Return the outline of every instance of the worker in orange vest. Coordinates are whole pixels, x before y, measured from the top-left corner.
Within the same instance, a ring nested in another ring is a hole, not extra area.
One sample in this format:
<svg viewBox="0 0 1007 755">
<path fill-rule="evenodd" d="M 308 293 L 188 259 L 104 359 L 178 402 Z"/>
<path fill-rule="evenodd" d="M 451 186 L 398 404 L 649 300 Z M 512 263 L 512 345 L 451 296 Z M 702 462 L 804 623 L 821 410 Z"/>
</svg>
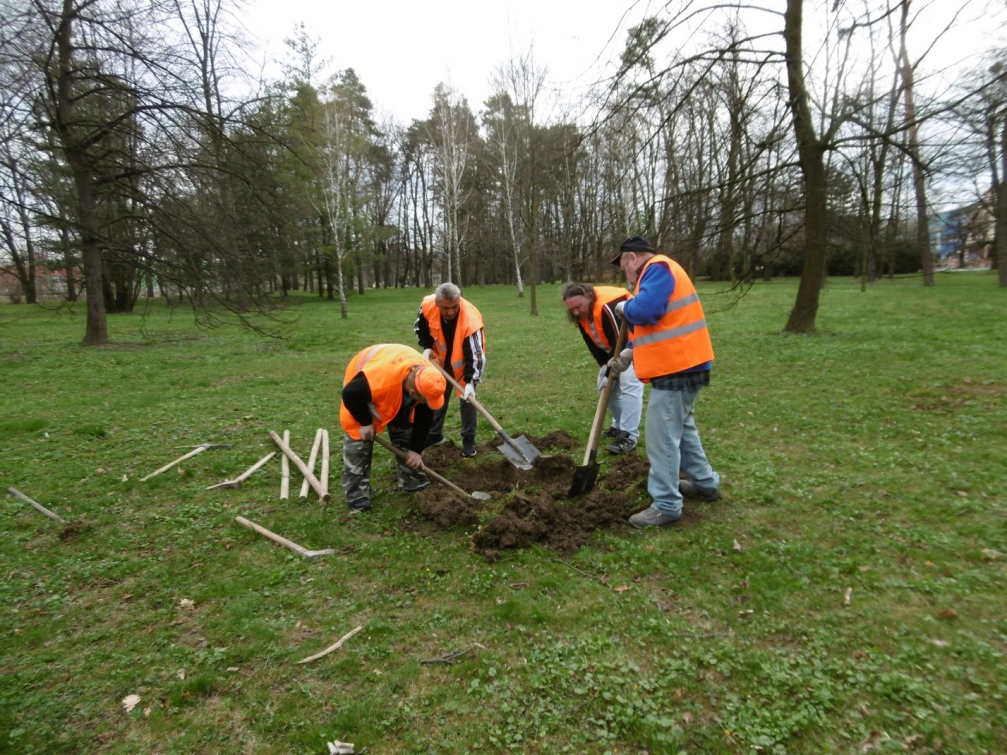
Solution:
<svg viewBox="0 0 1007 755">
<path fill-rule="evenodd" d="M 615 351 L 618 328 L 615 307 L 629 298 L 629 293 L 625 289 L 612 286 L 593 286 L 569 281 L 560 291 L 570 318 L 578 327 L 589 350 L 599 365 L 597 389 L 601 393 L 609 381 L 614 381 L 607 406 L 612 416 L 612 426 L 603 434 L 613 440 L 605 447 L 609 452 L 615 454 L 631 453 L 636 449 L 639 433 L 644 385 L 636 376 L 632 365 L 616 377 L 610 377 L 609 361 L 616 356 Z"/>
<path fill-rule="evenodd" d="M 443 407 L 446 381 L 441 373 L 414 348 L 398 344 L 379 344 L 364 349 L 352 358 L 344 373 L 340 419 L 344 431 L 342 487 L 349 507 L 356 511 L 371 509 L 370 475 L 374 436 L 387 427 L 391 443 L 406 452 L 405 461 L 396 456 L 399 491 L 410 493 L 420 492 L 430 484 L 422 469 L 422 456 L 434 411 Z"/>
<path fill-rule="evenodd" d="M 462 386 L 460 415 L 461 419 L 462 457 L 476 456 L 477 409 L 467 400 L 475 397 L 475 388 L 482 379 L 485 369 L 485 340 L 482 317 L 478 309 L 462 296 L 460 288 L 453 283 L 447 282 L 438 286 L 433 294 L 423 299 L 413 328 L 424 356 L 437 363 Z M 444 407 L 435 413 L 428 440 L 428 445 L 437 446 L 445 442 L 443 430 L 451 388 L 446 389 Z"/>
<path fill-rule="evenodd" d="M 700 390 L 708 385 L 714 355 L 703 309 L 693 284 L 685 270 L 674 260 L 656 252 L 647 238 L 635 236 L 624 241 L 612 264 L 621 267 L 634 291 L 633 299 L 616 304 L 616 315 L 625 318 L 631 326 L 632 345 L 610 362 L 611 371 L 618 374 L 632 364 L 640 380 L 652 384 L 645 429 L 647 452 L 650 463 L 648 490 L 654 502 L 650 507 L 631 516 L 628 523 L 637 528 L 675 525 L 681 521 L 684 497 L 712 501 L 720 499 L 719 476 L 712 468 L 704 451 L 694 417 L 694 406 Z M 679 480 L 683 468 L 689 479 Z"/>
</svg>

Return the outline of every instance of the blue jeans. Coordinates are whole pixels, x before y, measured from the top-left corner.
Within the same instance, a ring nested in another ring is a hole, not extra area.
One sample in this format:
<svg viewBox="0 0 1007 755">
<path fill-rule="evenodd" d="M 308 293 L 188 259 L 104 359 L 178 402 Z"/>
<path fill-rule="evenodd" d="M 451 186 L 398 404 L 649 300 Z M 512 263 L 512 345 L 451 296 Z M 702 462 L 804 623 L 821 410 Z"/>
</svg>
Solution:
<svg viewBox="0 0 1007 755">
<path fill-rule="evenodd" d="M 632 363 L 629 368 L 620 374 L 613 385 L 609 399 L 608 408 L 612 415 L 613 421 L 612 425 L 615 429 L 627 432 L 634 443 L 638 440 L 644 389 L 644 385 L 637 377 Z"/>
<path fill-rule="evenodd" d="M 711 490 L 718 488 L 720 478 L 708 462 L 694 418 L 694 406 L 700 390 L 663 390 L 652 386 L 646 418 L 646 448 L 650 466 L 648 490 L 653 500 L 653 506 L 665 514 L 681 516 L 683 499 L 679 489 L 680 469 L 684 469 L 693 483 L 700 488 Z"/>
</svg>

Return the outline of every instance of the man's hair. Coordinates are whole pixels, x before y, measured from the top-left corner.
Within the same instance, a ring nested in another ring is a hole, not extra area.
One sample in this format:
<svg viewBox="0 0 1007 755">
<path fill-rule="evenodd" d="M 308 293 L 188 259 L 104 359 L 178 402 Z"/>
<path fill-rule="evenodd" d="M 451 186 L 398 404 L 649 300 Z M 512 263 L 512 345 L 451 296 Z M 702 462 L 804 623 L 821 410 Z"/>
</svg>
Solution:
<svg viewBox="0 0 1007 755">
<path fill-rule="evenodd" d="M 461 289 L 455 284 L 451 282 L 446 282 L 439 285 L 435 290 L 435 301 L 441 301 L 447 299 L 455 301 L 461 298 Z"/>
<path fill-rule="evenodd" d="M 561 290 L 561 297 L 564 302 L 568 299 L 575 296 L 584 296 L 588 298 L 593 308 L 597 295 L 593 286 L 570 281 L 564 284 Z M 572 323 L 578 324 L 580 318 L 577 317 L 567 308 L 567 315 Z"/>
</svg>

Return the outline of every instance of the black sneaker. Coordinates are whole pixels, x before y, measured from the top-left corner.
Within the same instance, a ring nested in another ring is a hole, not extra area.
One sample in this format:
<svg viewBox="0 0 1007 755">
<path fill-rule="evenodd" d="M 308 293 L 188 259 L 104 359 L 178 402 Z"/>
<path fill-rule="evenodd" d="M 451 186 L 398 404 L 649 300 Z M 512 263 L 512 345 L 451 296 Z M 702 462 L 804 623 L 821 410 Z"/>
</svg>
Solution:
<svg viewBox="0 0 1007 755">
<path fill-rule="evenodd" d="M 619 438 L 621 431 L 613 427 L 610 427 L 602 433 L 603 437 L 612 438 Z"/>
<path fill-rule="evenodd" d="M 350 509 L 356 511 L 366 511 L 372 509 L 372 504 L 369 498 L 363 497 L 347 503 Z"/>
<path fill-rule="evenodd" d="M 721 496 L 719 489 L 711 489 L 699 488 L 690 480 L 679 480 L 679 490 L 683 497 L 711 502 L 719 500 Z"/>
<path fill-rule="evenodd" d="M 462 457 L 470 458 L 476 456 L 477 450 L 474 439 L 463 439 L 463 441 L 461 453 Z"/>
<path fill-rule="evenodd" d="M 426 489 L 430 484 L 429 480 L 411 488 L 398 487 L 398 491 L 405 493 L 410 494 L 418 493 Z"/>
<path fill-rule="evenodd" d="M 624 431 L 620 431 L 619 437 L 614 441 L 605 447 L 610 453 L 617 454 L 626 454 L 634 452 L 637 446 L 636 442 L 630 439 L 628 432 Z"/>
</svg>

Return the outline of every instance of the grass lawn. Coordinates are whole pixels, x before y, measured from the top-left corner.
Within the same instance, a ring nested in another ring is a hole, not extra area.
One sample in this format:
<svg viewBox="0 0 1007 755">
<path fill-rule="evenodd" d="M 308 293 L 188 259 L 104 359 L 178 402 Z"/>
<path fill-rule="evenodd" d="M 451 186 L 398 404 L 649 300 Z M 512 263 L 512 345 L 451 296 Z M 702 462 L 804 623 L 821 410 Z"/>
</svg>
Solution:
<svg viewBox="0 0 1007 755">
<path fill-rule="evenodd" d="M 835 278 L 823 293 L 816 337 L 780 334 L 795 298 L 796 280 L 760 282 L 740 298 L 713 284 L 700 284 L 717 356 L 711 387 L 701 394 L 696 414 L 710 459 L 723 478 L 723 502 L 696 505 L 685 527 L 662 531 L 603 530 L 572 555 L 532 546 L 489 563 L 469 547 L 473 527 L 438 531 L 417 517 L 409 498 L 396 492 L 391 456 L 375 449 L 373 511 L 351 515 L 340 496 L 339 392 L 346 363 L 363 346 L 383 342 L 416 343 L 411 330 L 421 291 L 373 291 L 350 298 L 350 320 L 340 320 L 338 304 L 296 295 L 286 339 L 271 341 L 237 329 L 200 330 L 189 313 L 152 303 L 147 312 L 109 318 L 110 347 L 82 348 L 84 305 L 56 311 L 0 304 L 0 484 L 16 488 L 71 522 L 66 528 L 7 495 L 0 507 L 0 753 L 326 753 L 325 741 L 345 740 L 372 753 L 726 753 L 1007 753 L 1007 339 L 1007 291 L 997 288 L 995 273 L 943 274 L 929 290 L 916 279 L 878 282 L 863 294 L 857 281 Z M 512 287 L 473 288 L 465 292 L 485 316 L 489 366 L 479 398 L 512 435 L 566 432 L 583 445 L 594 410 L 596 367 L 559 301 L 558 286 L 542 286 L 536 318 Z M 237 490 L 204 488 L 238 474 L 274 448 L 267 431 L 291 431 L 293 447 L 305 460 L 317 427 L 332 434 L 332 503 L 298 502 L 296 471 L 291 501 L 279 501 L 279 461 L 272 461 Z M 312 549 L 335 548 L 335 555 L 307 560 L 234 523 L 239 514 Z M 203 442 L 227 443 L 144 483 L 140 478 Z M 364 630 L 320 661 L 297 665 L 359 625 Z M 447 428 L 457 442 L 458 404 L 453 402 Z M 454 664 L 421 662 L 465 650 Z M 480 445 L 495 435 L 480 418 Z M 120 702 L 130 694 L 141 699 L 130 713 Z M 615 463 L 602 451 L 603 473 Z"/>
</svg>

